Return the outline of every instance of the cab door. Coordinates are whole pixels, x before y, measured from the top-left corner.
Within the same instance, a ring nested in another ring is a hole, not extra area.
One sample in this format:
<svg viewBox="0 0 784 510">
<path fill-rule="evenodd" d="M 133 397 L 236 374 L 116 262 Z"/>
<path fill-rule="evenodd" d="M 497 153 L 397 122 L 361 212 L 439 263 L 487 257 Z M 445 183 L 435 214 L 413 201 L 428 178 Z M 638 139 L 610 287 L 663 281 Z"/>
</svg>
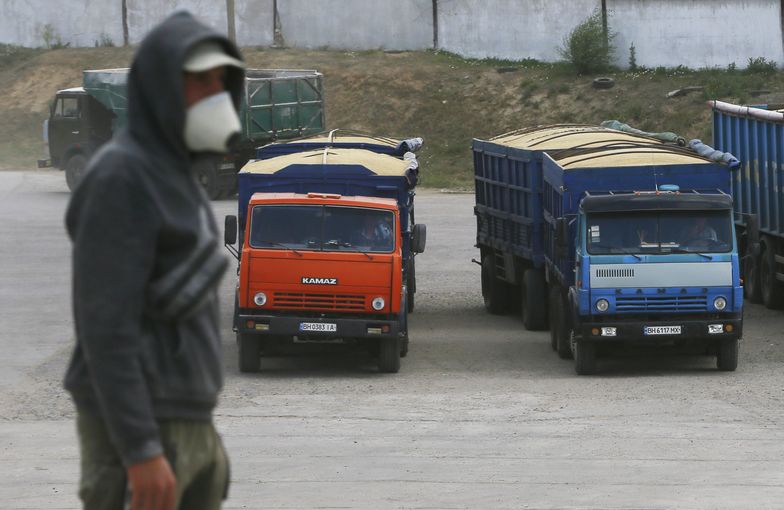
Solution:
<svg viewBox="0 0 784 510">
<path fill-rule="evenodd" d="M 64 165 L 63 157 L 66 150 L 70 147 L 83 143 L 89 134 L 82 132 L 82 116 L 85 94 L 57 94 L 48 125 L 48 136 L 50 153 L 53 163 L 58 166 Z"/>
</svg>

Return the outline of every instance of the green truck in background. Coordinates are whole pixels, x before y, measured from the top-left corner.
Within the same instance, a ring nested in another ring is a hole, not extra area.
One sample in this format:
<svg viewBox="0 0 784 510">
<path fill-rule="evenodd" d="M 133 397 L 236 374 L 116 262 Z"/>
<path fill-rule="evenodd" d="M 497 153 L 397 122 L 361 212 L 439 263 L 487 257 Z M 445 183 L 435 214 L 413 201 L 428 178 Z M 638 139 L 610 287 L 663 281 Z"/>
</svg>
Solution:
<svg viewBox="0 0 784 510">
<path fill-rule="evenodd" d="M 210 197 L 216 199 L 236 193 L 236 173 L 250 159 L 255 158 L 255 148 L 275 140 L 296 138 L 322 132 L 325 128 L 322 74 L 314 70 L 248 69 L 239 113 L 243 131 L 241 140 L 234 148 L 231 154 L 201 163 L 194 171 Z M 38 167 L 54 166 L 65 171 L 67 185 L 72 191 L 80 180 L 90 156 L 120 128 L 127 123 L 127 78 L 129 69 L 83 70 L 83 86 L 57 91 L 44 129 L 45 137 L 49 147 L 49 159 L 39 160 Z"/>
</svg>

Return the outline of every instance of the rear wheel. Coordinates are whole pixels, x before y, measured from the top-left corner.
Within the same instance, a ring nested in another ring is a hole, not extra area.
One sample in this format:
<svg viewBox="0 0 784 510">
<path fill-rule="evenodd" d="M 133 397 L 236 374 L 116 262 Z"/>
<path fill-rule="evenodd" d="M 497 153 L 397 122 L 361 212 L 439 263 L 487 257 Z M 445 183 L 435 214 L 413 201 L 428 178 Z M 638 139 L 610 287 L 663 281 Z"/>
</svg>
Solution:
<svg viewBox="0 0 784 510">
<path fill-rule="evenodd" d="M 416 286 L 415 263 L 415 258 L 412 254 L 409 263 L 409 269 L 407 275 L 407 308 L 409 313 L 413 313 L 414 309 Z"/>
<path fill-rule="evenodd" d="M 65 166 L 65 171 L 66 183 L 70 191 L 73 191 L 82 180 L 86 166 L 87 161 L 84 155 L 80 154 L 75 154 L 68 159 Z"/>
<path fill-rule="evenodd" d="M 555 305 L 559 308 L 557 316 L 559 320 L 559 325 L 556 330 L 556 351 L 560 359 L 571 359 L 573 356 L 571 342 L 571 329 L 569 313 L 566 301 L 561 294 L 561 292 L 558 292 L 558 298 Z"/>
<path fill-rule="evenodd" d="M 744 294 L 747 299 L 754 303 L 760 303 L 762 299 L 761 290 L 760 272 L 759 269 L 760 258 L 756 257 L 752 254 L 748 254 L 744 262 Z"/>
<path fill-rule="evenodd" d="M 522 295 L 522 318 L 524 326 L 528 330 L 546 330 L 548 325 L 547 288 L 543 271 L 534 269 L 526 269 L 523 276 Z"/>
<path fill-rule="evenodd" d="M 507 312 L 508 304 L 508 285 L 495 277 L 495 264 L 493 255 L 486 255 L 482 261 L 482 270 L 481 277 L 482 291 L 485 307 L 490 313 L 500 315 Z"/>
<path fill-rule="evenodd" d="M 558 330 L 562 321 L 559 315 L 559 308 L 557 304 L 557 300 L 560 299 L 560 292 L 557 286 L 551 286 L 548 296 L 548 304 L 549 312 L 548 316 L 549 320 L 550 338 L 550 344 L 553 351 L 557 351 L 558 339 Z"/>
<path fill-rule="evenodd" d="M 196 179 L 203 187 L 208 197 L 212 200 L 216 200 L 221 198 L 224 192 L 223 188 L 219 187 L 219 181 L 217 173 L 217 169 L 214 161 L 208 158 L 205 158 L 194 163 L 193 173 Z"/>
<path fill-rule="evenodd" d="M 382 338 L 379 343 L 379 350 L 378 363 L 379 371 L 385 373 L 397 373 L 400 368 L 400 343 L 398 338 Z"/>
<path fill-rule="evenodd" d="M 784 299 L 784 285 L 776 279 L 775 243 L 769 238 L 764 244 L 765 248 L 760 257 L 761 261 L 760 276 L 762 300 L 767 308 L 774 309 L 780 308 Z"/>
<path fill-rule="evenodd" d="M 246 373 L 249 372 L 258 372 L 260 369 L 261 345 L 260 338 L 255 335 L 241 333 L 237 333 L 238 355 L 238 363 L 240 372 Z"/>
<path fill-rule="evenodd" d="M 718 346 L 717 359 L 717 368 L 721 371 L 735 371 L 738 363 L 739 349 L 739 339 L 727 339 L 720 342 Z"/>
</svg>

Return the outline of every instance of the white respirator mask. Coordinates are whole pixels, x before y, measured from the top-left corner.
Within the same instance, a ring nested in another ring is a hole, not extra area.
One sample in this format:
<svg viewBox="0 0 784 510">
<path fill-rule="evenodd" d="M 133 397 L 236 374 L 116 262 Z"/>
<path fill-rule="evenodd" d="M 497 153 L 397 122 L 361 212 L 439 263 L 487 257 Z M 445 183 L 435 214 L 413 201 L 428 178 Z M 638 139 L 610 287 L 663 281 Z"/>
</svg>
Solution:
<svg viewBox="0 0 784 510">
<path fill-rule="evenodd" d="M 225 153 L 229 151 L 229 144 L 240 135 L 241 124 L 229 93 L 225 91 L 207 97 L 192 105 L 186 112 L 184 135 L 185 144 L 192 152 L 210 152 Z"/>
</svg>

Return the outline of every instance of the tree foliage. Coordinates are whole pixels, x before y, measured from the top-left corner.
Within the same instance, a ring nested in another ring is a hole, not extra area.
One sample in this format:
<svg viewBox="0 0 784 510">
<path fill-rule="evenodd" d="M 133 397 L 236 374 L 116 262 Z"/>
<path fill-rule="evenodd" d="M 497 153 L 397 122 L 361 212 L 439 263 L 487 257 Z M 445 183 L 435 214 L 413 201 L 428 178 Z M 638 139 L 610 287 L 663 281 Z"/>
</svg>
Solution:
<svg viewBox="0 0 784 510">
<path fill-rule="evenodd" d="M 602 13 L 597 9 L 588 17 L 574 28 L 569 35 L 565 37 L 563 45 L 559 50 L 562 57 L 573 64 L 580 74 L 589 74 L 605 71 L 609 69 L 614 56 L 614 50 L 612 42 L 616 35 L 603 27 Z"/>
</svg>

